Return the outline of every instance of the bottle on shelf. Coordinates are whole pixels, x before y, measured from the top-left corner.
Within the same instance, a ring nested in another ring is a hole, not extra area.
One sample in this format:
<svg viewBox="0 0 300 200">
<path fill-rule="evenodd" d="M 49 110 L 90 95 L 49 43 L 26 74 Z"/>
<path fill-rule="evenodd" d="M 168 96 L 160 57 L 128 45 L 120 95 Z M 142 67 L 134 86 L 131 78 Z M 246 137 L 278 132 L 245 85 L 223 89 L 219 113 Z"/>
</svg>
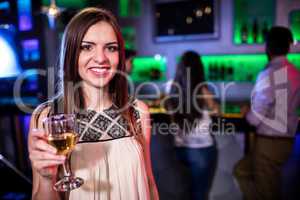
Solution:
<svg viewBox="0 0 300 200">
<path fill-rule="evenodd" d="M 217 73 L 216 75 L 217 71 L 216 64 L 215 62 L 212 62 L 209 69 L 210 79 L 210 81 L 215 81 L 216 79 Z"/>
<path fill-rule="evenodd" d="M 262 31 L 263 39 L 264 43 L 266 40 L 267 35 L 268 31 L 268 24 L 265 20 L 263 23 Z"/>
<path fill-rule="evenodd" d="M 234 80 L 235 78 L 235 82 L 236 81 L 242 82 L 246 80 L 245 76 L 244 78 L 245 74 L 245 70 L 244 72 L 245 68 L 245 63 L 241 61 L 240 60 L 237 64 L 236 62 L 236 66 L 235 70 L 238 72 L 235 74 Z"/>
<path fill-rule="evenodd" d="M 220 69 L 219 74 L 220 72 L 219 76 L 219 80 L 221 81 L 225 81 L 225 69 L 226 65 L 225 67 L 223 62 L 221 62 L 220 65 Z"/>
<path fill-rule="evenodd" d="M 232 62 L 229 62 L 227 67 L 226 68 L 226 78 L 224 78 L 228 81 L 234 81 L 234 71 L 233 67 Z"/>
<path fill-rule="evenodd" d="M 241 42 L 243 43 L 247 43 L 248 37 L 248 28 L 246 23 L 243 23 L 241 29 Z"/>
<path fill-rule="evenodd" d="M 228 77 L 228 81 L 235 81 L 234 76 L 234 70 L 233 66 L 229 66 L 228 71 L 229 76 Z"/>
<path fill-rule="evenodd" d="M 259 27 L 258 26 L 258 22 L 256 18 L 253 20 L 252 28 L 252 32 L 253 40 L 254 43 L 257 43 L 258 35 Z"/>
<path fill-rule="evenodd" d="M 212 81 L 214 77 L 213 66 L 214 64 L 213 63 L 209 63 L 208 68 L 208 80 L 211 81 Z"/>
<path fill-rule="evenodd" d="M 220 79 L 220 65 L 217 61 L 215 64 L 215 76 L 214 80 L 217 81 L 221 80 Z"/>
</svg>

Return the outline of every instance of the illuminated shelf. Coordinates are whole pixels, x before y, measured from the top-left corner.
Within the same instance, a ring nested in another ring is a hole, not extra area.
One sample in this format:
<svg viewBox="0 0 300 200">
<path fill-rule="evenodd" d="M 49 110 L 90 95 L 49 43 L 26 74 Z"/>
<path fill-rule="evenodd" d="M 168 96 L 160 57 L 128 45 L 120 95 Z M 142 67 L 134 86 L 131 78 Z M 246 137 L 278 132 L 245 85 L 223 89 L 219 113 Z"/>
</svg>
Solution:
<svg viewBox="0 0 300 200">
<path fill-rule="evenodd" d="M 67 8 L 83 8 L 88 5 L 87 4 L 88 0 L 56 0 L 56 5 L 60 7 Z M 51 1 L 52 0 L 42 0 L 42 5 L 47 6 L 49 6 Z"/>
<path fill-rule="evenodd" d="M 157 81 L 165 81 L 167 80 L 166 75 L 167 65 L 166 60 L 164 57 L 160 56 L 156 56 L 152 57 L 136 57 L 133 61 L 133 67 L 132 72 L 130 76 L 133 81 L 136 82 Z"/>
<path fill-rule="evenodd" d="M 268 61 L 266 54 L 231 54 L 229 55 L 210 55 L 202 56 L 202 61 L 203 61 L 206 80 L 211 81 L 222 81 L 251 82 L 255 82 L 256 78 L 258 74 L 266 65 Z M 293 53 L 288 55 L 288 60 L 292 63 L 300 70 L 300 54 Z"/>
<path fill-rule="evenodd" d="M 233 42 L 236 44 L 262 44 L 264 40 L 264 35 L 269 28 L 274 24 L 275 14 L 275 8 L 274 0 L 262 0 L 264 1 L 258 0 L 234 0 L 234 21 Z"/>
<path fill-rule="evenodd" d="M 266 54 L 229 54 L 227 55 L 207 55 L 201 56 L 204 66 L 205 78 L 207 81 L 220 82 L 229 82 L 233 81 L 238 82 L 255 82 L 258 74 L 266 65 L 268 61 Z M 131 79 L 135 82 L 158 81 L 166 81 L 167 79 L 166 75 L 167 67 L 167 63 L 165 58 L 160 56 L 156 56 L 152 57 L 136 57 L 133 61 L 133 68 L 131 76 L 130 74 Z M 293 53 L 288 55 L 288 60 L 296 66 L 300 71 L 300 53 Z"/>
<path fill-rule="evenodd" d="M 122 17 L 139 17 L 141 14 L 141 9 L 142 1 L 138 0 L 119 0 L 119 15 Z"/>
<path fill-rule="evenodd" d="M 292 11 L 289 16 L 290 26 L 295 40 L 300 41 L 300 10 L 294 10 L 296 11 Z"/>
</svg>

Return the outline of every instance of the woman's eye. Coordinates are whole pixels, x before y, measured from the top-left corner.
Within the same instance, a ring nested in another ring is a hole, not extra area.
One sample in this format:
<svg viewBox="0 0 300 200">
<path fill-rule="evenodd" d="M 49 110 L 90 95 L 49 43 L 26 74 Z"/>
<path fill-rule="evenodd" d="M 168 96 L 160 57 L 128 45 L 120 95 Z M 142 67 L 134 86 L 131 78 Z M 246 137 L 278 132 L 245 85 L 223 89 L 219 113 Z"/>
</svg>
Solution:
<svg viewBox="0 0 300 200">
<path fill-rule="evenodd" d="M 83 50 L 88 51 L 92 49 L 92 46 L 90 45 L 81 45 L 80 49 Z"/>
<path fill-rule="evenodd" d="M 119 50 L 118 46 L 109 46 L 107 47 L 109 51 L 110 52 L 115 52 Z"/>
</svg>

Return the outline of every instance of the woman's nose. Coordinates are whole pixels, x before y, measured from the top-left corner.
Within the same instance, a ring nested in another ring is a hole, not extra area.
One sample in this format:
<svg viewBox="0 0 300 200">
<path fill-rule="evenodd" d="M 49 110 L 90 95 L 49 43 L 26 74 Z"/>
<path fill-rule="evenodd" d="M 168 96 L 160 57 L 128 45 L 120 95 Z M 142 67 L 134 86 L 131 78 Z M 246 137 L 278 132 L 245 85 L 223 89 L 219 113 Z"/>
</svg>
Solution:
<svg viewBox="0 0 300 200">
<path fill-rule="evenodd" d="M 100 63 L 101 63 L 107 60 L 107 56 L 105 54 L 104 50 L 101 48 L 96 48 L 96 52 L 95 50 L 93 57 L 95 62 Z"/>
</svg>

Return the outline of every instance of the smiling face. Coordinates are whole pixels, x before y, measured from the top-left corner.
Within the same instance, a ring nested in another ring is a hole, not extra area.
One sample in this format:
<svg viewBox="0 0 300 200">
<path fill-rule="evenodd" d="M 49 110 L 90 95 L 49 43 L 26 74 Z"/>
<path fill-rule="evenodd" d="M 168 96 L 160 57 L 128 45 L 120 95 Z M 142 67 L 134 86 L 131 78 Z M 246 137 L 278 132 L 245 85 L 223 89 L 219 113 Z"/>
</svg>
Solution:
<svg viewBox="0 0 300 200">
<path fill-rule="evenodd" d="M 80 52 L 78 60 L 78 70 L 79 74 L 82 79 L 83 83 L 83 87 L 87 89 L 89 88 L 108 89 L 109 83 L 112 79 L 116 73 L 118 67 L 119 61 L 119 46 L 116 34 L 114 30 L 110 24 L 104 21 L 101 21 L 91 26 L 87 31 L 82 40 L 80 48 Z"/>
</svg>

